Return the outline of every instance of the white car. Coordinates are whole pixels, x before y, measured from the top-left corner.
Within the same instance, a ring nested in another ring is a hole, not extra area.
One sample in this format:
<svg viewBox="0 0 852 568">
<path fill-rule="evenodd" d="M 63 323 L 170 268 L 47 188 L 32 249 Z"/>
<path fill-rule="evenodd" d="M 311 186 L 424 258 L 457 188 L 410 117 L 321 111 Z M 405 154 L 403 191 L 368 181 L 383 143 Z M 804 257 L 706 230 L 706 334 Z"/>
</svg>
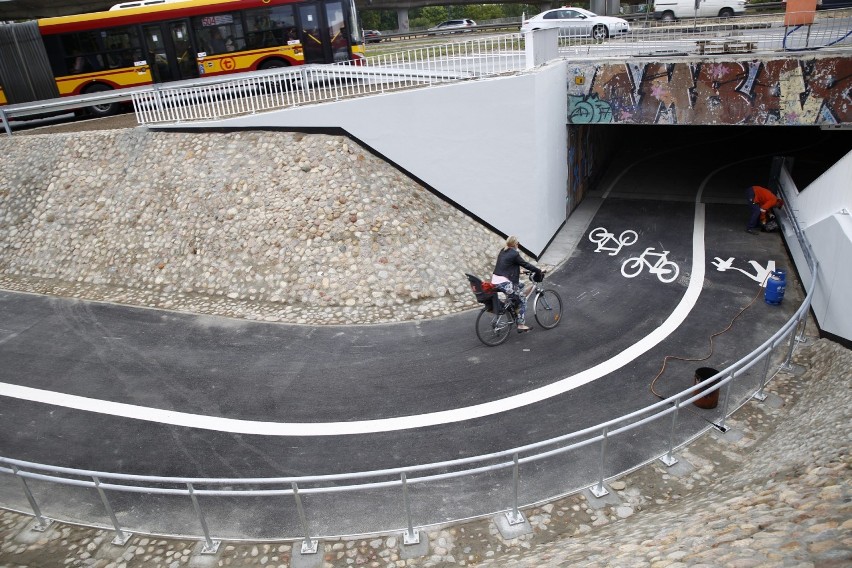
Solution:
<svg viewBox="0 0 852 568">
<path fill-rule="evenodd" d="M 520 32 L 527 32 L 540 29 L 555 28 L 560 28 L 559 36 L 587 36 L 600 40 L 619 35 L 628 33 L 630 28 L 629 23 L 621 18 L 602 16 L 581 8 L 563 7 L 543 12 L 523 22 Z"/>
<path fill-rule="evenodd" d="M 655 0 L 653 17 L 667 21 L 672 21 L 683 18 L 702 17 L 720 17 L 727 18 L 737 15 L 744 15 L 747 4 L 746 0 L 699 0 L 697 7 L 694 0 Z"/>
</svg>

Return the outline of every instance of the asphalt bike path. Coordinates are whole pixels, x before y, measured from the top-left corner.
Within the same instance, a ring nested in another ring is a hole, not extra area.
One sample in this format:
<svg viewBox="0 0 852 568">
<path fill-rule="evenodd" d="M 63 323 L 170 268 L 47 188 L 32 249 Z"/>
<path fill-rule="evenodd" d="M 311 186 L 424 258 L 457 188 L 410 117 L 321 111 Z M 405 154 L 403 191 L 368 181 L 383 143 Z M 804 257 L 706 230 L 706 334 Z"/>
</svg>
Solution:
<svg viewBox="0 0 852 568">
<path fill-rule="evenodd" d="M 283 475 L 314 475 L 404 466 L 493 452 L 571 432 L 643 407 L 658 400 L 648 387 L 666 355 L 700 356 L 707 352 L 709 335 L 724 328 L 760 291 L 758 282 L 746 273 L 773 262 L 789 267 L 779 235 L 747 235 L 743 230 L 745 206 L 713 202 L 704 205 L 704 278 L 696 301 L 674 333 L 601 377 L 535 401 L 488 414 L 471 411 L 467 418 L 415 427 L 387 428 L 362 434 L 302 435 L 249 434 L 157 422 L 97 411 L 98 400 L 197 416 L 276 424 L 364 423 L 392 418 L 404 425 L 412 417 L 475 408 L 545 389 L 612 360 L 654 332 L 680 306 L 692 278 L 695 197 L 704 175 L 706 195 L 736 198 L 726 178 L 746 178 L 754 163 L 734 167 L 713 179 L 708 163 L 685 184 L 682 177 L 660 178 L 644 192 L 626 177 L 603 203 L 573 253 L 544 283 L 560 292 L 566 312 L 558 328 L 512 335 L 504 345 L 491 349 L 480 344 L 474 333 L 475 311 L 417 323 L 319 328 L 248 322 L 6 292 L 0 293 L 0 382 L 95 400 L 94 412 L 14 398 L 0 386 L 0 447 L 8 457 L 86 469 L 154 475 L 256 477 Z M 717 342 L 713 357 L 700 363 L 672 361 L 655 387 L 669 396 L 691 385 L 695 366 L 725 367 L 760 344 L 790 316 L 796 301 L 769 307 L 759 298 Z M 655 450 L 667 432 L 668 423 L 614 441 L 613 471 Z M 624 275 L 624 263 L 651 248 L 678 266 L 679 277 L 668 283 L 652 272 L 653 256 L 634 277 Z M 627 230 L 636 232 L 636 242 L 611 255 L 587 237 L 598 226 L 618 237 Z M 542 468 L 528 494 L 529 502 L 551 494 L 567 471 Z M 717 418 L 711 411 L 684 412 L 683 439 Z M 572 460 L 578 476 L 587 476 L 595 460 L 585 455 Z M 438 518 L 452 513 L 435 511 Z"/>
</svg>

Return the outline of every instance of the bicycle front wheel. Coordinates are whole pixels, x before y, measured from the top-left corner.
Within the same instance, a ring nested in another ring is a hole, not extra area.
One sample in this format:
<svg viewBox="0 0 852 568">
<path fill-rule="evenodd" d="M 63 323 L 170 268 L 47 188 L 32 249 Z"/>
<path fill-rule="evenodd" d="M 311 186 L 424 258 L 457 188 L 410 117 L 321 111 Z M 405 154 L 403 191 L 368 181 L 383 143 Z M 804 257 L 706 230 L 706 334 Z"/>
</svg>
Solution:
<svg viewBox="0 0 852 568">
<path fill-rule="evenodd" d="M 482 310 L 477 317 L 476 326 L 476 332 L 477 336 L 481 342 L 488 346 L 496 346 L 501 344 L 507 340 L 511 329 L 511 319 L 507 312 L 497 315 L 491 313 L 486 310 Z"/>
<path fill-rule="evenodd" d="M 546 329 L 551 329 L 557 326 L 561 319 L 563 308 L 562 300 L 558 293 L 551 289 L 546 289 L 537 295 L 534 301 L 534 315 L 537 323 L 542 327 Z"/>
</svg>

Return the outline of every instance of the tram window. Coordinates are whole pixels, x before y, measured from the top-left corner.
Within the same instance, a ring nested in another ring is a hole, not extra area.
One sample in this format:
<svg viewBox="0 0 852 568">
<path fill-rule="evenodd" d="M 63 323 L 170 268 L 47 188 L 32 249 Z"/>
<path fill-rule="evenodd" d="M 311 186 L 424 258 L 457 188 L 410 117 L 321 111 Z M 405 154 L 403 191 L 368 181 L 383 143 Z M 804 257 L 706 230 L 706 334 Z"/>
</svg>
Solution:
<svg viewBox="0 0 852 568">
<path fill-rule="evenodd" d="M 277 6 L 273 7 L 249 10 L 245 12 L 246 17 L 247 35 L 246 40 L 250 49 L 284 45 L 297 38 L 295 16 L 292 6 Z"/>
<path fill-rule="evenodd" d="M 221 14 L 196 17 L 192 20 L 196 36 L 200 44 L 199 49 L 212 55 L 241 50 L 245 49 L 246 44 L 241 20 L 238 14 L 227 13 Z"/>
<path fill-rule="evenodd" d="M 86 73 L 104 70 L 104 62 L 103 57 L 99 52 L 101 51 L 98 44 L 98 32 L 94 31 L 89 31 L 63 35 L 61 39 L 63 50 L 66 55 L 65 60 L 65 64 L 69 73 L 74 74 Z"/>
<path fill-rule="evenodd" d="M 133 66 L 135 61 L 144 59 L 136 27 L 128 27 L 126 28 L 114 28 L 103 31 L 102 36 L 105 49 L 106 60 L 110 68 L 129 67 Z"/>
</svg>

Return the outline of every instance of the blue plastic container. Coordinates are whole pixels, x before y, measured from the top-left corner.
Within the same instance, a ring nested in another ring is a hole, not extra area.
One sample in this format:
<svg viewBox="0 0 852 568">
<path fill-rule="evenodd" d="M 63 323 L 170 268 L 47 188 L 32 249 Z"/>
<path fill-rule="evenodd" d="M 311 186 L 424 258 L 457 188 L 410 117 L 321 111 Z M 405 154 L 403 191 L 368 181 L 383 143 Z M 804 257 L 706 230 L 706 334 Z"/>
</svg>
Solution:
<svg viewBox="0 0 852 568">
<path fill-rule="evenodd" d="M 772 272 L 766 283 L 765 294 L 765 301 L 767 304 L 776 305 L 781 303 L 784 296 L 786 285 L 786 271 L 782 270 L 777 270 Z"/>
</svg>

